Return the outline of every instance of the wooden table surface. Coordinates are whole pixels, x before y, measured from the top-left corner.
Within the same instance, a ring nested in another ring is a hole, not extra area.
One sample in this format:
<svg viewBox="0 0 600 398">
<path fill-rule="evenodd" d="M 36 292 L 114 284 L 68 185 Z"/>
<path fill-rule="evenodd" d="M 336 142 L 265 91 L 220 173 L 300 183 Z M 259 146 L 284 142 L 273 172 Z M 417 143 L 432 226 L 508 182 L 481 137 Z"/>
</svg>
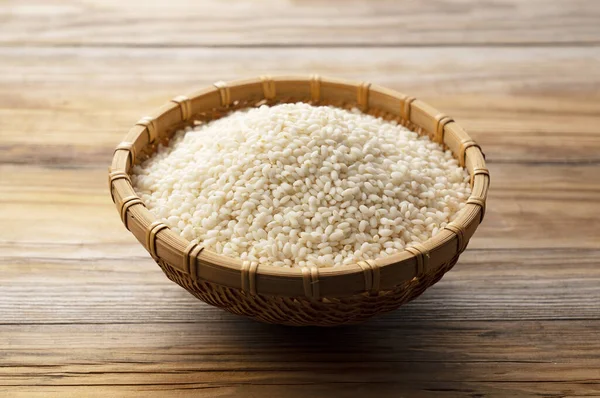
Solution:
<svg viewBox="0 0 600 398">
<path fill-rule="evenodd" d="M 116 0 L 2 0 L 0 12 L 0 397 L 168 396 L 329 397 L 375 397 L 600 396 L 600 4 L 597 0 L 373 1 L 194 1 L 171 0 L 159 6 L 151 2 Z M 288 73 L 311 73 L 376 82 L 423 99 L 457 119 L 486 151 L 492 182 L 486 219 L 454 270 L 417 300 L 392 313 L 358 326 L 325 329 L 277 327 L 256 323 L 205 305 L 168 280 L 121 223 L 107 192 L 107 167 L 114 147 L 139 117 L 175 96 L 218 80 Z"/>
</svg>

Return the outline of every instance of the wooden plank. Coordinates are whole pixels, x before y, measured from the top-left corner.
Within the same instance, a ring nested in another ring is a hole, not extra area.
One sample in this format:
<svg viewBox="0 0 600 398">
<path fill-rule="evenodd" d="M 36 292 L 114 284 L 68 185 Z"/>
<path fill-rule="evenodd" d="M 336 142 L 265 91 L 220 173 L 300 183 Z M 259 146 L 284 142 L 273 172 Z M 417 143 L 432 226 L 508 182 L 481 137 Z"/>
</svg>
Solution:
<svg viewBox="0 0 600 398">
<path fill-rule="evenodd" d="M 124 242 L 76 242 L 77 236 L 71 236 L 72 241 L 39 243 L 30 241 L 12 242 L 3 240 L 0 245 L 3 254 L 0 265 L 0 325 L 81 323 L 92 324 L 115 323 L 206 323 L 241 322 L 240 318 L 226 314 L 221 310 L 203 304 L 166 278 L 148 255 L 119 225 L 114 225 L 113 239 L 122 237 Z M 600 299 L 598 259 L 600 249 L 500 249 L 470 248 L 462 256 L 457 266 L 419 299 L 384 318 L 386 322 L 460 321 L 464 322 L 518 320 L 599 319 L 598 303 Z"/>
<path fill-rule="evenodd" d="M 477 396 L 491 393 L 518 396 L 532 393 L 555 394 L 572 392 L 594 394 L 600 391 L 600 360 L 595 353 L 600 349 L 597 339 L 590 339 L 600 325 L 600 321 L 543 321 L 532 323 L 502 321 L 473 323 L 437 321 L 406 323 L 399 318 L 392 322 L 381 320 L 350 328 L 315 329 L 311 328 L 297 329 L 269 326 L 248 321 L 173 325 L 154 324 L 122 325 L 49 325 L 42 328 L 26 325 L 0 326 L 0 336 L 10 336 L 9 346 L 1 339 L 4 366 L 0 368 L 0 392 L 46 391 L 85 395 L 100 387 L 104 393 L 130 393 L 143 390 L 156 394 L 193 390 L 201 396 L 227 395 L 254 392 L 259 396 L 299 396 L 300 392 L 351 397 L 351 391 L 365 391 L 374 387 L 385 395 L 408 393 L 423 396 L 438 390 L 450 396 Z"/>
<path fill-rule="evenodd" d="M 0 324 L 10 325 L 81 324 L 108 324 L 189 323 L 205 324 L 242 322 L 241 318 L 201 303 L 177 285 L 170 282 L 147 256 L 130 255 L 121 247 L 116 247 L 117 254 L 94 254 L 101 249 L 94 245 L 84 248 L 66 244 L 31 251 L 30 260 L 9 257 L 2 260 L 0 267 L 3 273 L 0 291 L 2 295 Z M 416 301 L 382 318 L 387 322 L 459 321 L 464 322 L 518 320 L 524 321 L 600 319 L 598 308 L 600 273 L 597 268 L 598 250 L 532 250 L 512 251 L 498 250 L 467 250 L 454 270 Z M 48 256 L 52 250 L 71 251 L 70 257 L 64 255 Z"/>
<path fill-rule="evenodd" d="M 488 0 L 473 2 L 450 0 L 434 2 L 399 2 L 390 0 L 333 2 L 313 1 L 292 2 L 239 0 L 224 3 L 216 0 L 206 0 L 199 4 L 190 0 L 173 0 L 165 3 L 137 1 L 93 1 L 35 0 L 24 4 L 18 0 L 8 0 L 1 3 L 2 28 L 0 32 L 0 43 L 11 45 L 33 44 L 57 45 L 180 46 L 279 46 L 316 45 L 327 46 L 396 45 L 417 46 L 421 45 L 494 44 L 523 44 L 598 43 L 600 7 L 595 0 L 539 0 L 523 2 L 518 0 Z"/>
<path fill-rule="evenodd" d="M 513 100 L 505 97 L 495 98 L 484 98 L 488 105 L 487 109 L 478 109 L 475 96 L 466 94 L 451 96 L 425 96 L 426 101 L 452 115 L 484 149 L 488 163 L 495 163 L 580 164 L 596 165 L 600 163 L 600 130 L 594 127 L 600 122 L 600 101 L 595 101 L 599 113 L 587 115 L 578 115 L 566 112 L 549 116 L 546 111 L 520 112 L 529 104 L 540 105 L 547 100 L 540 98 L 514 102 L 509 109 L 499 110 L 493 109 Z M 142 116 L 170 97 L 168 92 L 145 107 L 138 105 L 136 110 L 122 110 L 111 108 L 88 108 L 78 111 L 74 109 L 50 111 L 39 109 L 0 109 L 0 163 L 31 164 L 53 167 L 98 167 L 106 165 L 114 148 L 123 138 L 131 126 Z M 557 100 L 574 106 L 576 101 L 571 99 Z"/>
<path fill-rule="evenodd" d="M 25 49 L 0 48 L 0 161 L 12 163 L 24 162 L 65 167 L 105 166 L 109 154 L 132 124 L 142 116 L 176 95 L 221 79 L 234 79 L 267 73 L 285 74 L 317 72 L 345 78 L 369 80 L 424 99 L 458 120 L 483 147 L 490 162 L 582 163 L 599 164 L 600 132 L 596 127 L 600 119 L 600 53 L 579 46 L 549 50 L 541 48 L 529 49 L 501 48 L 472 50 L 468 48 L 436 49 L 362 49 L 360 58 L 353 49 L 279 49 L 267 52 L 257 49 L 108 49 L 47 48 Z"/>
<path fill-rule="evenodd" d="M 515 99 L 532 97 L 563 96 L 580 100 L 580 105 L 548 99 L 537 105 L 531 103 L 522 112 L 531 110 L 546 111 L 550 114 L 572 112 L 576 115 L 589 115 L 596 107 L 591 101 L 598 98 L 600 51 L 582 45 L 548 49 L 544 47 L 519 48 L 507 47 L 486 47 L 475 50 L 468 47 L 438 48 L 399 48 L 392 50 L 382 47 L 360 49 L 346 48 L 283 48 L 266 50 L 259 48 L 88 48 L 0 47 L 0 78 L 3 94 L 1 107 L 18 108 L 36 108 L 48 104 L 47 110 L 81 109 L 83 105 L 69 97 L 70 91 L 75 90 L 92 105 L 104 106 L 113 104 L 115 98 L 137 94 L 136 101 L 121 103 L 125 110 L 143 110 L 166 95 L 175 95 L 213 82 L 217 79 L 229 80 L 266 74 L 320 74 L 373 82 L 398 89 L 416 96 L 475 94 L 492 98 L 505 95 Z M 17 88 L 30 100 L 24 101 L 20 96 L 9 102 L 6 93 Z M 470 104 L 484 110 L 489 105 L 479 99 Z M 58 87 L 66 89 L 55 98 L 47 95 Z M 42 90 L 36 93 L 24 90 L 32 87 Z M 503 110 L 510 109 L 511 103 L 504 103 Z M 120 87 L 117 93 L 107 88 Z"/>
<path fill-rule="evenodd" d="M 600 202 L 596 199 L 600 189 L 600 176 L 597 165 L 577 165 L 553 166 L 551 174 L 547 165 L 515 164 L 500 164 L 489 165 L 493 180 L 485 220 L 471 243 L 471 248 L 600 248 L 600 232 L 595 222 L 590 222 L 600 211 Z M 20 165 L 0 165 L 0 187 L 2 191 L 0 213 L 4 228 L 0 230 L 0 239 L 9 242 L 36 242 L 45 243 L 62 242 L 122 244 L 129 243 L 137 248 L 138 243 L 123 227 L 108 193 L 106 166 L 66 170 L 60 167 L 48 168 Z M 577 206 L 565 206 L 573 201 L 577 201 Z"/>
<path fill-rule="evenodd" d="M 353 397 L 375 396 L 385 398 L 395 398 L 402 396 L 418 398 L 431 397 L 488 397 L 492 398 L 541 396 L 566 398 L 579 397 L 598 397 L 599 386 L 595 383 L 586 381 L 577 383 L 563 382 L 514 382 L 493 383 L 484 381 L 476 383 L 468 382 L 441 383 L 431 380 L 427 382 L 415 382 L 357 383 L 353 382 L 321 384 L 308 382 L 300 385 L 258 385 L 250 383 L 238 386 L 212 386 L 206 387 L 199 384 L 172 385 L 126 385 L 110 386 L 110 392 L 119 397 L 139 397 L 142 390 L 144 397 L 163 397 L 168 394 L 179 397 L 254 396 L 268 398 L 278 398 L 282 396 L 293 398 L 303 398 L 307 396 L 348 398 Z M 5 391 L 10 392 L 10 397 L 21 398 L 33 398 L 53 396 L 64 397 L 105 397 L 105 387 L 87 386 L 27 386 L 23 387 L 8 387 Z"/>
</svg>

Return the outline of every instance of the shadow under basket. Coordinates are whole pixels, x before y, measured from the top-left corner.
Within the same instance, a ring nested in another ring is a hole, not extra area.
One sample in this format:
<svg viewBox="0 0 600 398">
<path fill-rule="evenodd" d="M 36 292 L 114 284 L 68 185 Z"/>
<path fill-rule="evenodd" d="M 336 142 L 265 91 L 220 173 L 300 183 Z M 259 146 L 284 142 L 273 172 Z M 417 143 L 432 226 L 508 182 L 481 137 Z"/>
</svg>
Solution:
<svg viewBox="0 0 600 398">
<path fill-rule="evenodd" d="M 186 96 L 178 96 L 150 115 L 141 119 L 129 132 L 115 150 L 109 173 L 110 193 L 125 226 L 148 251 L 166 275 L 202 301 L 233 313 L 275 324 L 331 326 L 361 322 L 377 314 L 390 311 L 417 297 L 453 267 L 483 218 L 490 178 L 481 149 L 454 120 L 421 101 L 389 89 L 366 83 L 356 83 L 316 76 L 306 77 L 285 76 L 242 80 L 228 83 L 220 82 Z M 384 258 L 329 268 L 285 268 L 253 263 L 221 255 L 185 240 L 154 217 L 134 191 L 129 174 L 132 166 L 152 154 L 158 143 L 166 143 L 174 132 L 186 126 L 198 125 L 220 117 L 235 109 L 288 102 L 305 102 L 317 105 L 330 105 L 347 108 L 357 107 L 363 112 L 395 121 L 449 148 L 461 165 L 467 169 L 471 177 L 472 192 L 456 219 L 427 241 L 412 245 L 403 251 Z"/>
</svg>

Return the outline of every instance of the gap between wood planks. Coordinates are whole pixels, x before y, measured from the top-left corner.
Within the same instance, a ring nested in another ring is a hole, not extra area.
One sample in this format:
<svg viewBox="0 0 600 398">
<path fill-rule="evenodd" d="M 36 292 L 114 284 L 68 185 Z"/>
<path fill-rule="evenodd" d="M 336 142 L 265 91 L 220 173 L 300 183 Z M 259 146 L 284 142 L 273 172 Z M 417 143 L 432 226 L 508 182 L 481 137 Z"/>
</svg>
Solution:
<svg viewBox="0 0 600 398">
<path fill-rule="evenodd" d="M 0 42 L 0 48 L 19 48 L 23 49 L 32 48 L 65 48 L 82 49 L 86 48 L 119 49 L 263 49 L 267 50 L 280 49 L 372 49 L 380 48 L 385 49 L 421 48 L 425 49 L 446 48 L 534 48 L 570 48 L 574 47 L 587 48 L 600 48 L 600 40 L 587 42 L 577 41 L 549 42 L 516 42 L 471 43 L 455 42 L 423 43 L 363 43 L 359 42 L 351 43 L 269 43 L 229 44 L 225 43 L 217 44 L 208 44 L 170 43 L 166 44 L 156 43 L 138 43 L 132 42 L 108 43 L 53 43 L 30 41 L 24 43 Z"/>
</svg>

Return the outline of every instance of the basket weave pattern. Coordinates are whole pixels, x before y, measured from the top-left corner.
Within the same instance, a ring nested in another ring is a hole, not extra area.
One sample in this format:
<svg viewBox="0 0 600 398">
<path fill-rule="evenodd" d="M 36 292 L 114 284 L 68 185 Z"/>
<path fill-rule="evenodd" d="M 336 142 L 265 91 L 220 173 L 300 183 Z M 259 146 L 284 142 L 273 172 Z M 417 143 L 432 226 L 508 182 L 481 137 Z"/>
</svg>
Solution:
<svg viewBox="0 0 600 398">
<path fill-rule="evenodd" d="M 420 296 L 426 289 L 439 281 L 455 264 L 458 260 L 458 256 L 435 271 L 399 285 L 392 290 L 383 291 L 373 294 L 366 292 L 347 297 L 313 301 L 303 297 L 294 298 L 247 294 L 238 289 L 234 289 L 201 280 L 195 280 L 188 275 L 172 267 L 160 259 L 157 263 L 169 279 L 183 287 L 194 296 L 209 304 L 237 315 L 247 316 L 263 322 L 294 326 L 333 326 L 360 323 L 376 315 L 395 310 L 402 305 Z"/>
<path fill-rule="evenodd" d="M 481 149 L 454 120 L 421 101 L 397 92 L 367 83 L 355 83 L 312 76 L 250 79 L 229 83 L 217 82 L 213 86 L 187 96 L 176 97 L 153 114 L 141 119 L 130 131 L 123 142 L 116 147 L 109 173 L 110 193 L 125 226 L 148 251 L 169 279 L 179 284 L 200 300 L 235 314 L 247 316 L 263 322 L 291 325 L 310 325 L 329 326 L 361 322 L 377 314 L 390 311 L 419 296 L 453 267 L 483 218 L 490 178 Z M 153 152 L 159 142 L 165 143 L 176 130 L 220 117 L 235 109 L 246 107 L 296 101 L 358 108 L 367 113 L 396 121 L 448 148 L 471 175 L 472 193 L 455 219 L 427 242 L 411 245 L 403 251 L 385 258 L 325 269 L 311 268 L 283 268 L 247 262 L 217 254 L 204 248 L 201 243 L 194 245 L 173 232 L 150 213 L 133 189 L 129 175 L 132 166 Z"/>
</svg>

